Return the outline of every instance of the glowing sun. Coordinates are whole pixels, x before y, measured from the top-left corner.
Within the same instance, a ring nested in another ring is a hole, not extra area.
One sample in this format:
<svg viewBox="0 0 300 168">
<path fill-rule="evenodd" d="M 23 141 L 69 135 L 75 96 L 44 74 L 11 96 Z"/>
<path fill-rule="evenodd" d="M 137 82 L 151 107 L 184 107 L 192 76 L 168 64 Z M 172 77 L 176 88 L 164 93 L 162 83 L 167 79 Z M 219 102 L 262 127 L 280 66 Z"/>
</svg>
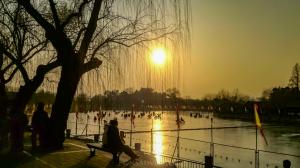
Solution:
<svg viewBox="0 0 300 168">
<path fill-rule="evenodd" d="M 153 49 L 151 56 L 152 58 L 152 62 L 157 65 L 163 65 L 165 63 L 166 59 L 166 53 L 165 49 L 161 48 L 157 48 Z"/>
</svg>

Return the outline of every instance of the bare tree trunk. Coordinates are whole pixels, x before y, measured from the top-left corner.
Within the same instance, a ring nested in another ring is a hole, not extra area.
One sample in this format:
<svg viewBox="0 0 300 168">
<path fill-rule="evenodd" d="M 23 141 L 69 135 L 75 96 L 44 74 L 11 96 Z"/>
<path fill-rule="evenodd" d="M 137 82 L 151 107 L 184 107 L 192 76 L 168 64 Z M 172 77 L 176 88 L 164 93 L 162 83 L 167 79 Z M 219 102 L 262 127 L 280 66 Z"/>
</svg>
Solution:
<svg viewBox="0 0 300 168">
<path fill-rule="evenodd" d="M 80 71 L 78 67 L 80 67 L 79 59 L 76 54 L 75 55 L 67 56 L 69 59 L 66 64 L 62 68 L 60 80 L 58 85 L 56 98 L 52 109 L 52 113 L 50 119 L 50 126 L 51 124 L 50 133 L 50 140 L 51 138 L 50 144 L 52 148 L 57 149 L 63 147 L 63 143 L 65 139 L 65 134 L 64 134 L 70 109 L 72 104 L 72 101 L 76 92 L 77 87 L 80 80 L 81 75 Z"/>
<path fill-rule="evenodd" d="M 7 95 L 5 90 L 5 86 L 0 80 L 0 152 L 6 145 L 7 147 L 8 141 L 8 127 L 9 129 L 8 123 L 7 108 L 7 102 L 8 100 Z"/>
<path fill-rule="evenodd" d="M 40 85 L 41 83 L 40 81 L 40 84 L 36 83 L 37 84 L 26 84 L 25 86 L 21 86 L 21 87 L 15 98 L 12 102 L 11 117 L 10 126 L 11 134 L 10 136 L 12 145 L 11 146 L 11 151 L 14 152 L 21 152 L 23 149 L 24 144 L 23 143 L 24 132 L 28 123 L 28 119 L 26 115 L 24 112 L 27 104 L 30 100 L 32 96 Z"/>
<path fill-rule="evenodd" d="M 7 101 L 8 99 L 7 94 L 5 89 L 5 85 L 0 81 L 0 114 L 1 116 L 4 115 L 7 105 Z"/>
<path fill-rule="evenodd" d="M 54 62 L 46 65 L 41 65 L 37 68 L 37 72 L 35 77 L 24 85 L 25 86 L 21 86 L 15 97 L 12 101 L 11 110 L 11 120 L 10 124 L 11 134 L 11 143 L 12 141 L 11 151 L 16 152 L 21 152 L 23 149 L 23 137 L 25 129 L 28 123 L 28 121 L 27 117 L 24 113 L 26 106 L 30 100 L 32 96 L 36 91 L 43 81 L 46 73 L 55 68 L 58 66 L 58 62 Z"/>
<path fill-rule="evenodd" d="M 30 92 L 32 90 L 32 86 L 28 85 L 24 85 L 26 86 L 21 86 L 19 91 L 12 102 L 10 114 L 10 131 L 11 151 L 15 153 L 22 152 L 24 146 L 23 141 L 25 128 L 28 122 L 27 117 L 24 113 L 25 108 L 27 103 L 30 99 L 33 93 L 31 95 Z"/>
<path fill-rule="evenodd" d="M 0 46 L 0 116 L 1 116 L 5 117 L 4 116 L 6 112 L 7 101 L 8 99 L 7 94 L 5 88 L 5 83 L 4 72 L 2 71 L 3 61 L 3 57 L 4 57 L 3 53 L 2 46 Z"/>
</svg>

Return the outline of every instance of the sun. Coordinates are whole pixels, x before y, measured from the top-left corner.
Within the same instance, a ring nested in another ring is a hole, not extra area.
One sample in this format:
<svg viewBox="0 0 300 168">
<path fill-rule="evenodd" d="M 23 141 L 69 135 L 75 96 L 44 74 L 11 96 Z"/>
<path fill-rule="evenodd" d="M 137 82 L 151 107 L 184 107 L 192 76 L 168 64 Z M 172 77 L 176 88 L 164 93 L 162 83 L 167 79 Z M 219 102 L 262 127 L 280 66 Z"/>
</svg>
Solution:
<svg viewBox="0 0 300 168">
<path fill-rule="evenodd" d="M 151 55 L 152 59 L 152 62 L 156 65 L 163 65 L 165 63 L 166 59 L 166 52 L 164 48 L 156 48 L 154 49 L 153 50 Z"/>
</svg>

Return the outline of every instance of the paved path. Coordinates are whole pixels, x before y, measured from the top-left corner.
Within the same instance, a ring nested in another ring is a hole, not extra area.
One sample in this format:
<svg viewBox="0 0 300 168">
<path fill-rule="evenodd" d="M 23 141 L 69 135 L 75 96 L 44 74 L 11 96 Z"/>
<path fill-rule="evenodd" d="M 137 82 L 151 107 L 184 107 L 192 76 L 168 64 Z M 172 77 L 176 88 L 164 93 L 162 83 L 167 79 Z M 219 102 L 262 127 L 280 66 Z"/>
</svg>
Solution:
<svg viewBox="0 0 300 168">
<path fill-rule="evenodd" d="M 25 141 L 25 145 L 23 153 L 17 156 L 15 155 L 0 155 L 0 167 L 7 168 L 59 168 L 63 167 L 78 168 L 93 168 L 124 167 L 124 163 L 126 163 L 129 159 L 128 157 L 122 155 L 121 160 L 123 164 L 117 166 L 113 166 L 111 162 L 112 157 L 110 153 L 103 152 L 98 150 L 95 157 L 89 157 L 89 150 L 86 146 L 84 142 L 78 140 L 74 140 L 70 139 L 66 140 L 64 144 L 64 149 L 49 153 L 38 152 L 32 153 L 31 148 L 30 140 L 29 142 L 27 133 L 25 136 L 26 140 Z"/>
<path fill-rule="evenodd" d="M 24 147 L 24 151 L 18 155 L 4 154 L 0 152 L 0 167 L 7 168 L 147 168 L 164 168 L 170 166 L 161 165 L 157 165 L 154 156 L 140 152 L 137 153 L 140 157 L 139 159 L 133 162 L 130 159 L 126 154 L 122 154 L 120 158 L 120 164 L 116 166 L 112 162 L 112 154 L 98 150 L 96 151 L 96 155 L 92 157 L 89 156 L 90 152 L 86 145 L 86 142 L 82 141 L 83 140 L 68 139 L 65 141 L 63 149 L 52 152 L 44 153 L 46 152 L 38 151 L 32 152 L 31 150 L 30 133 L 25 133 Z"/>
</svg>

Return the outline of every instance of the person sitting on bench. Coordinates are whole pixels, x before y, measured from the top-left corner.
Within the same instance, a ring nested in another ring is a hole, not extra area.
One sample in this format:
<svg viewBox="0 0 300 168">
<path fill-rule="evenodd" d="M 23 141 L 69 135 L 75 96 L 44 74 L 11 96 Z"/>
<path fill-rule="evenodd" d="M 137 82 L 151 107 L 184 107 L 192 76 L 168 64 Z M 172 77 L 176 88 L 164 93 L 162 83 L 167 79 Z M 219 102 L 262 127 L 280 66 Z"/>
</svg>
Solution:
<svg viewBox="0 0 300 168">
<path fill-rule="evenodd" d="M 117 164 L 119 163 L 118 157 L 117 156 L 119 152 L 123 152 L 132 158 L 133 160 L 138 158 L 138 157 L 131 149 L 128 145 L 124 145 L 122 142 L 121 138 L 119 134 L 118 123 L 119 122 L 115 119 L 110 121 L 110 124 L 108 128 L 107 135 L 107 147 L 111 150 L 113 155 L 114 163 Z"/>
</svg>

